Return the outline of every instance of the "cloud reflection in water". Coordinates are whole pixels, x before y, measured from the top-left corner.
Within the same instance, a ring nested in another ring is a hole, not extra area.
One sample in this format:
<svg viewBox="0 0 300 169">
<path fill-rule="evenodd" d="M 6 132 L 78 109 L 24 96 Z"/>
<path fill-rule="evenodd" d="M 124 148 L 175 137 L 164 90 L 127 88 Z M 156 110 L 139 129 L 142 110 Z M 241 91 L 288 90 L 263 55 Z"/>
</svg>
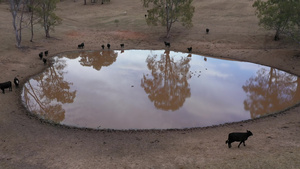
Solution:
<svg viewBox="0 0 300 169">
<path fill-rule="evenodd" d="M 30 111 L 37 114 L 43 118 L 62 124 L 80 127 L 120 129 L 153 129 L 184 128 L 208 126 L 258 117 L 265 114 L 281 110 L 300 101 L 299 81 L 298 77 L 275 69 L 250 63 L 216 59 L 193 54 L 188 58 L 188 54 L 176 52 L 159 50 L 125 50 L 122 54 L 121 51 L 108 50 L 103 51 L 87 51 L 63 53 L 54 58 L 54 64 L 43 73 L 30 79 L 24 86 L 22 97 L 24 103 Z"/>
</svg>

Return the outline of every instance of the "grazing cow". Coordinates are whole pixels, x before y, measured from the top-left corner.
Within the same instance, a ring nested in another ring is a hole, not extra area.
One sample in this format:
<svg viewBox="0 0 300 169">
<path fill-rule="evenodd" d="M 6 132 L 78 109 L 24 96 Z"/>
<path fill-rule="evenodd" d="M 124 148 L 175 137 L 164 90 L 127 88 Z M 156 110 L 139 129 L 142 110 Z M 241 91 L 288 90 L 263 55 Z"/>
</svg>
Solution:
<svg viewBox="0 0 300 169">
<path fill-rule="evenodd" d="M 165 41 L 164 40 L 165 47 L 170 47 L 170 43 Z"/>
<path fill-rule="evenodd" d="M 105 45 L 101 45 L 102 49 L 106 48 L 105 47 Z"/>
<path fill-rule="evenodd" d="M 2 91 L 4 95 L 5 93 L 5 89 L 8 88 L 9 88 L 9 91 L 12 91 L 12 85 L 11 81 L 7 81 L 9 82 L 0 83 L 0 88 Z"/>
<path fill-rule="evenodd" d="M 40 52 L 39 55 L 40 59 L 44 58 L 43 57 L 43 52 Z"/>
<path fill-rule="evenodd" d="M 17 77 L 14 78 L 14 83 L 17 89 L 19 86 L 19 81 Z"/>
<path fill-rule="evenodd" d="M 46 65 L 47 61 L 47 59 L 45 58 L 43 58 L 44 65 Z"/>
<path fill-rule="evenodd" d="M 147 15 L 145 13 L 145 18 L 147 18 Z"/>
<path fill-rule="evenodd" d="M 45 56 L 49 55 L 48 54 L 48 50 L 44 52 Z"/>
<path fill-rule="evenodd" d="M 189 52 L 192 52 L 192 47 L 188 47 L 190 48 L 187 48 Z"/>
<path fill-rule="evenodd" d="M 108 42 L 107 47 L 109 50 L 111 45 L 109 43 Z"/>
<path fill-rule="evenodd" d="M 228 147 L 231 148 L 231 143 L 237 141 L 239 141 L 240 142 L 238 146 L 239 149 L 240 146 L 242 142 L 245 147 L 246 145 L 245 146 L 245 141 L 246 141 L 248 137 L 253 135 L 252 132 L 247 130 L 247 132 L 245 133 L 237 133 L 239 132 L 230 133 L 228 136 L 228 141 L 227 139 L 225 143 L 228 144 Z"/>
<path fill-rule="evenodd" d="M 124 44 L 120 44 L 121 48 L 124 48 Z"/>
<path fill-rule="evenodd" d="M 207 35 L 209 33 L 209 29 L 207 27 L 206 32 Z"/>
<path fill-rule="evenodd" d="M 83 49 L 84 47 L 84 43 L 82 43 L 78 45 L 79 50 L 80 48 Z"/>
</svg>

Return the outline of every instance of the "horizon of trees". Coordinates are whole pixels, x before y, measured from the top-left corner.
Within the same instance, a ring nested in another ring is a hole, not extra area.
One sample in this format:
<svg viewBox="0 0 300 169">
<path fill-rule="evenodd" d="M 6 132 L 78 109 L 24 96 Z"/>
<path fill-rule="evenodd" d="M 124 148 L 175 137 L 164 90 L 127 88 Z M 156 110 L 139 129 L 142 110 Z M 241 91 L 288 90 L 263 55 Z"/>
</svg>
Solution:
<svg viewBox="0 0 300 169">
<path fill-rule="evenodd" d="M 288 0 L 284 1 L 276 0 L 269 0 L 265 1 L 261 0 L 255 0 L 252 6 L 255 10 L 255 14 L 259 20 L 258 24 L 268 30 L 274 30 L 275 32 L 274 40 L 279 40 L 282 34 L 289 37 L 299 44 L 300 44 L 300 0 Z M 13 28 L 15 33 L 16 45 L 17 47 L 21 47 L 22 35 L 22 30 L 25 28 L 30 28 L 31 32 L 31 42 L 33 41 L 34 31 L 34 25 L 38 23 L 41 24 L 44 29 L 46 38 L 50 38 L 50 31 L 53 31 L 55 26 L 61 24 L 62 20 L 55 14 L 56 4 L 61 0 L 8 0 L 13 20 Z M 181 22 L 182 25 L 188 28 L 192 26 L 192 20 L 195 9 L 192 5 L 193 0 L 141 0 L 144 8 L 151 8 L 147 11 L 146 20 L 147 24 L 156 26 L 159 25 L 166 27 L 166 37 L 169 38 L 172 26 L 176 22 Z M 101 0 L 101 2 L 108 2 L 108 0 Z"/>
</svg>

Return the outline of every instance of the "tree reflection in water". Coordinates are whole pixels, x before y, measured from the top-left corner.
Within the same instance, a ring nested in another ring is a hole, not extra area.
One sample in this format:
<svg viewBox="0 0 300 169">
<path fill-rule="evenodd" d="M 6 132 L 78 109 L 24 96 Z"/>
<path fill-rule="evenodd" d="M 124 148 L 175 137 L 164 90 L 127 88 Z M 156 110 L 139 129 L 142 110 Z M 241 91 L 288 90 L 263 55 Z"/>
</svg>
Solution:
<svg viewBox="0 0 300 169">
<path fill-rule="evenodd" d="M 77 90 L 71 90 L 71 86 L 73 83 L 65 81 L 64 77 L 67 73 L 66 68 L 67 64 L 65 59 L 58 59 L 61 57 L 55 57 L 55 63 L 47 69 L 41 74 L 33 78 L 27 82 L 24 86 L 23 97 L 25 104 L 30 111 L 35 114 L 38 114 L 41 118 L 58 123 L 62 122 L 65 118 L 65 110 L 62 105 L 69 103 L 73 103 L 76 96 Z M 77 52 L 71 52 L 66 55 L 61 55 L 69 59 L 75 59 L 79 58 L 79 63 L 83 66 L 93 67 L 94 69 L 98 71 L 104 66 L 108 66 L 115 62 L 118 55 L 118 53 L 110 50 L 108 51 L 83 51 L 79 53 Z"/>
<path fill-rule="evenodd" d="M 40 75 L 34 77 L 24 85 L 22 97 L 24 103 L 31 112 L 41 116 L 41 118 L 61 124 L 80 127 L 122 129 L 159 129 L 180 128 L 201 127 L 244 120 L 261 116 L 267 113 L 279 111 L 295 104 L 300 100 L 300 78 L 275 69 L 250 63 L 238 62 L 205 57 L 194 55 L 188 58 L 188 54 L 161 50 L 155 51 L 133 50 L 125 50 L 127 52 L 108 50 L 100 51 L 84 51 L 68 52 L 57 56 L 53 65 Z"/>
<path fill-rule="evenodd" d="M 66 62 L 60 61 L 55 63 L 47 69 L 41 74 L 33 78 L 24 85 L 23 97 L 28 109 L 32 112 L 39 115 L 44 119 L 50 120 L 54 122 L 58 123 L 64 120 L 65 116 L 65 111 L 62 107 L 63 104 L 69 103 L 73 103 L 76 96 L 76 91 L 70 91 L 70 86 L 73 84 L 64 80 L 63 75 L 68 72 L 64 72 L 63 70 L 66 66 Z"/>
<path fill-rule="evenodd" d="M 81 57 L 80 61 L 79 61 L 82 66 L 87 66 L 92 67 L 96 70 L 100 71 L 101 67 L 104 66 L 109 66 L 116 61 L 116 59 L 118 55 L 118 53 L 113 51 L 114 50 L 106 50 L 102 51 L 96 51 L 84 52 L 80 53 L 80 57 Z"/>
<path fill-rule="evenodd" d="M 147 94 L 148 94 L 148 98 L 152 101 L 157 109 L 170 110 L 174 111 L 180 108 L 184 103 L 186 98 L 190 97 L 191 95 L 190 87 L 187 81 L 190 77 L 188 74 L 190 66 L 189 61 L 190 63 L 190 58 L 184 57 L 177 61 L 174 61 L 174 57 L 170 57 L 170 52 L 165 50 L 165 53 L 161 55 L 160 59 L 156 61 L 157 55 L 153 56 L 149 55 L 146 61 L 148 69 L 151 70 L 152 77 L 148 77 L 147 75 L 144 75 L 141 81 L 141 85 L 144 89 Z"/>
<path fill-rule="evenodd" d="M 246 111 L 250 111 L 251 117 L 252 118 L 260 117 L 262 115 L 284 109 L 291 106 L 296 104 L 300 99 L 300 79 L 296 76 L 287 73 L 273 68 L 268 69 L 264 68 L 258 70 L 256 76 L 250 78 L 242 88 L 247 94 L 247 98 L 244 102 L 244 107 Z"/>
</svg>

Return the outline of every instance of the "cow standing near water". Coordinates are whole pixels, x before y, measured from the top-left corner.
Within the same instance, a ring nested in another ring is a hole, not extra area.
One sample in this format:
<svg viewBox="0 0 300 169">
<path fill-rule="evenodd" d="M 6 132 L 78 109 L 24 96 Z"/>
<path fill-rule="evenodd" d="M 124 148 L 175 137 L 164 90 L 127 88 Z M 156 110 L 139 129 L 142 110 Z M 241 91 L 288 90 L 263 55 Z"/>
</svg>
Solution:
<svg viewBox="0 0 300 169">
<path fill-rule="evenodd" d="M 19 86 L 19 80 L 16 76 L 14 79 L 14 83 L 17 89 Z"/>
</svg>

